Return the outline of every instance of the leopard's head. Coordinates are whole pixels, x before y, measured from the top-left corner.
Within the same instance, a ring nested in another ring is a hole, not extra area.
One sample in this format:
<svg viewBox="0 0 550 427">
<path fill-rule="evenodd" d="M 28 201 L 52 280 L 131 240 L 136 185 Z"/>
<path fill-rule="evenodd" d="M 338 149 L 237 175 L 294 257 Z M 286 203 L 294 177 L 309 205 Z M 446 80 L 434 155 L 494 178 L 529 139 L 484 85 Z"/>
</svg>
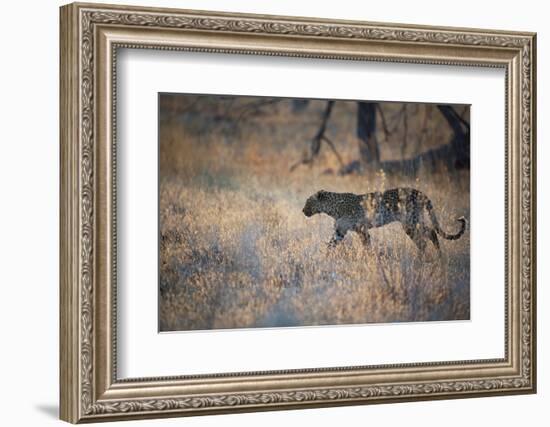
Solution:
<svg viewBox="0 0 550 427">
<path fill-rule="evenodd" d="M 320 190 L 308 198 L 302 211 L 306 217 L 310 217 L 313 215 L 327 211 L 326 210 L 326 205 L 330 198 L 330 193 L 324 190 Z"/>
</svg>

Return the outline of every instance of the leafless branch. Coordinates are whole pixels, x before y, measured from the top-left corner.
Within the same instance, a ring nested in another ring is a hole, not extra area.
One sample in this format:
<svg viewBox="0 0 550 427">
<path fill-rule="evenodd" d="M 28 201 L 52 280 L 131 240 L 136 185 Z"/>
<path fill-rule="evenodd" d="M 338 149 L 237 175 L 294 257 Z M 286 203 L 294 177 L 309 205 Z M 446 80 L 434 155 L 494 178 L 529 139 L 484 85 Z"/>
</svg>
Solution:
<svg viewBox="0 0 550 427">
<path fill-rule="evenodd" d="M 275 99 L 262 100 L 257 102 L 253 102 L 246 105 L 242 107 L 240 112 L 237 118 L 237 122 L 243 120 L 245 117 L 258 112 L 262 107 L 280 102 L 284 99 L 281 98 L 273 98 Z"/>
<path fill-rule="evenodd" d="M 310 151 L 309 156 L 305 157 L 290 167 L 290 172 L 294 171 L 299 165 L 304 164 L 311 164 L 320 151 L 322 141 L 325 140 L 329 146 L 337 156 L 338 160 L 342 163 L 339 154 L 337 154 L 334 144 L 332 144 L 325 135 L 327 125 L 334 103 L 332 100 L 327 102 L 327 105 L 323 113 L 321 124 L 318 131 L 314 137 L 311 141 L 310 146 Z"/>
</svg>

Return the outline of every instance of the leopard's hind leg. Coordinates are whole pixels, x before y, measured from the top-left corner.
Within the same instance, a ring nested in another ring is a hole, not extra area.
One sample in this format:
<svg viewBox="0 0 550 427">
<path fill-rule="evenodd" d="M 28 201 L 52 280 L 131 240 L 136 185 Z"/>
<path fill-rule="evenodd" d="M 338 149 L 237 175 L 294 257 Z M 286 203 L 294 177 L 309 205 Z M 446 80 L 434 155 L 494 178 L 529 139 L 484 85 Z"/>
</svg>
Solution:
<svg viewBox="0 0 550 427">
<path fill-rule="evenodd" d="M 417 227 L 411 226 L 407 226 L 403 226 L 405 232 L 409 237 L 415 243 L 420 253 L 422 257 L 425 252 L 427 244 L 426 238 L 422 229 Z"/>
<path fill-rule="evenodd" d="M 426 233 L 428 237 L 432 242 L 436 249 L 440 257 L 442 256 L 442 252 L 437 235 L 436 231 L 435 230 L 431 228 L 427 228 Z"/>
<path fill-rule="evenodd" d="M 361 223 L 357 225 L 356 225 L 354 229 L 354 231 L 358 233 L 361 239 L 363 244 L 367 249 L 371 249 L 372 245 L 371 244 L 371 239 L 370 235 L 368 231 L 368 227 L 365 223 Z"/>
<path fill-rule="evenodd" d="M 443 255 L 436 232 L 433 229 L 420 225 L 416 227 L 404 227 L 406 233 L 416 245 L 420 253 L 420 257 L 425 261 L 437 261 L 433 258 L 427 258 L 426 253 L 428 240 L 432 242 L 438 254 L 440 260 L 444 259 Z"/>
</svg>

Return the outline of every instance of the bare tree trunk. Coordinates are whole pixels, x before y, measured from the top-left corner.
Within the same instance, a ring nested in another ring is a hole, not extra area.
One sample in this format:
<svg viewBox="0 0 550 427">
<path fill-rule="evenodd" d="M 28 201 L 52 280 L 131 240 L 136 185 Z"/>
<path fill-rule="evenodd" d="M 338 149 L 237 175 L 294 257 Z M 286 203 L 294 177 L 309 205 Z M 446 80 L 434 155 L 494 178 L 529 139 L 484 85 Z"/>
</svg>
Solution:
<svg viewBox="0 0 550 427">
<path fill-rule="evenodd" d="M 318 142 L 319 146 L 320 146 L 320 142 L 324 136 L 329 117 L 330 117 L 334 104 L 334 100 L 327 101 L 327 105 L 324 112 L 323 113 L 321 125 L 317 133 L 313 139 L 313 141 Z M 318 148 L 315 153 L 316 155 L 318 150 Z"/>
<path fill-rule="evenodd" d="M 351 162 L 345 165 L 333 142 L 326 135 L 327 124 L 335 101 L 328 101 L 323 113 L 319 129 L 310 142 L 310 154 L 290 167 L 291 172 L 301 164 L 311 164 L 318 155 L 320 150 L 322 141 L 325 141 L 336 157 L 340 165 L 339 174 L 362 173 L 368 168 L 380 168 L 390 173 L 399 172 L 415 176 L 423 165 L 435 170 L 439 164 L 446 164 L 449 171 L 460 169 L 470 169 L 470 127 L 468 121 L 458 114 L 452 106 L 446 105 L 437 105 L 437 107 L 453 131 L 453 136 L 449 143 L 433 149 L 428 150 L 410 158 L 404 158 L 408 142 L 408 126 L 407 107 L 406 103 L 398 114 L 397 123 L 402 120 L 405 133 L 401 148 L 403 158 L 399 160 L 390 160 L 382 162 L 380 158 L 379 144 L 376 133 L 376 110 L 380 111 L 382 128 L 388 140 L 388 135 L 396 131 L 398 124 L 394 125 L 396 129 L 390 130 L 379 103 L 373 102 L 357 102 L 357 124 L 356 133 L 358 138 L 360 159 Z M 417 142 L 417 149 L 419 148 L 427 132 L 427 124 L 431 116 L 430 106 L 426 106 L 423 126 Z"/>
<path fill-rule="evenodd" d="M 358 108 L 357 135 L 359 139 L 359 151 L 361 160 L 363 164 L 373 164 L 378 165 L 380 162 L 380 155 L 377 138 L 376 137 L 376 113 L 377 103 L 365 102 L 358 102 Z"/>
<path fill-rule="evenodd" d="M 297 167 L 302 164 L 311 164 L 315 158 L 316 158 L 320 151 L 322 141 L 325 141 L 336 157 L 341 167 L 343 167 L 343 161 L 334 144 L 330 138 L 326 134 L 326 127 L 334 105 L 335 100 L 329 100 L 323 113 L 321 124 L 316 134 L 310 144 L 310 152 L 308 156 L 291 166 L 290 171 L 291 173 Z"/>
<path fill-rule="evenodd" d="M 452 106 L 446 105 L 438 105 L 437 107 L 442 114 L 453 131 L 453 136 L 450 142 L 451 148 L 454 155 L 454 167 L 457 169 L 470 169 L 470 128 L 469 123 L 464 120 L 454 109 Z"/>
</svg>

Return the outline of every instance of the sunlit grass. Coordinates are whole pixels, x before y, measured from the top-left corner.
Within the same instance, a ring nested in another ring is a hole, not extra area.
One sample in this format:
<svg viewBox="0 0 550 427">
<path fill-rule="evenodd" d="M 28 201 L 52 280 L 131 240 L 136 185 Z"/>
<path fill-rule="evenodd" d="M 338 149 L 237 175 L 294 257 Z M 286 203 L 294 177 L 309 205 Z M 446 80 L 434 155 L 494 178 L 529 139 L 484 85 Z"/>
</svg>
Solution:
<svg viewBox="0 0 550 427">
<path fill-rule="evenodd" d="M 415 178 L 385 174 L 377 170 L 363 175 L 340 176 L 326 173 L 327 168 L 337 169 L 334 158 L 324 152 L 313 167 L 302 167 L 291 173 L 288 166 L 299 157 L 303 145 L 295 141 L 306 140 L 315 125 L 292 128 L 293 139 L 270 144 L 269 137 L 274 129 L 251 124 L 242 126 L 239 133 L 228 139 L 227 133 L 214 129 L 201 135 L 200 141 L 182 122 L 168 121 L 161 124 L 160 239 L 160 323 L 162 331 L 177 330 L 286 326 L 469 319 L 469 231 L 458 241 L 441 241 L 444 257 L 440 261 L 430 245 L 426 259 L 420 259 L 416 248 L 397 223 L 371 231 L 374 249 L 367 252 L 357 236 L 351 234 L 335 249 L 326 248 L 333 231 L 333 219 L 322 215 L 307 218 L 300 212 L 307 197 L 320 189 L 361 193 L 403 186 L 417 187 L 431 198 L 442 227 L 451 232 L 457 230 L 456 218 L 463 214 L 469 219 L 469 173 L 463 172 L 450 176 L 446 171 L 426 172 Z M 342 155 L 349 160 L 355 156 L 354 144 L 341 144 Z"/>
</svg>

